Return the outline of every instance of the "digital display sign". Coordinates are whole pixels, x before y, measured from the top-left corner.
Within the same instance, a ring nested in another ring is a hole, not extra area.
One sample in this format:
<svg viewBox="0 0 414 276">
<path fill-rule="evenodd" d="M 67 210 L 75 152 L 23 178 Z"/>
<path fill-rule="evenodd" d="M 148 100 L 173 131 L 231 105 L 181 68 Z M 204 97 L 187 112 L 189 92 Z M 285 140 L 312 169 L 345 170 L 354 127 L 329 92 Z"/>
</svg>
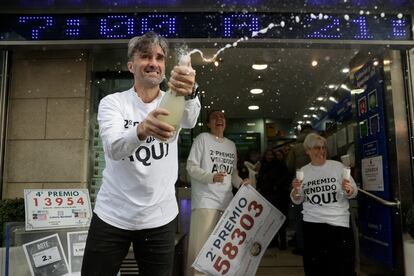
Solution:
<svg viewBox="0 0 414 276">
<path fill-rule="evenodd" d="M 187 0 L 119 0 L 115 1 L 111 0 L 1 0 L 0 9 L 5 12 L 16 11 L 23 9 L 27 9 L 41 11 L 46 8 L 50 8 L 54 11 L 63 12 L 68 9 L 88 10 L 91 11 L 110 8 L 114 11 L 121 9 L 129 8 L 133 9 L 137 7 L 144 8 L 156 8 L 160 10 L 170 7 L 178 7 L 183 10 L 194 9 L 200 10 L 200 5 L 204 6 L 204 9 L 211 11 L 229 11 L 228 8 L 249 9 L 250 11 L 257 10 L 264 10 L 268 11 L 276 7 L 288 8 L 292 10 L 302 10 L 307 7 L 323 8 L 338 9 L 342 11 L 347 10 L 383 10 L 388 11 L 396 9 L 400 11 L 408 11 L 414 8 L 413 4 L 411 0 L 317 0 L 217 0 L 205 0 L 201 1 Z"/>
<path fill-rule="evenodd" d="M 394 40 L 401 41 L 412 40 L 411 20 L 409 15 L 359 14 L 326 14 L 304 13 L 182 13 L 175 12 L 170 13 L 151 13 L 94 14 L 66 14 L 32 15 L 3 14 L 0 19 L 0 41 L 32 41 L 55 40 L 88 40 L 127 39 L 150 31 L 154 31 L 168 38 L 231 38 L 250 37 L 252 33 L 265 28 L 271 23 L 277 26 L 265 33 L 261 33 L 256 39 L 264 38 L 281 39 L 318 39 L 351 40 Z"/>
</svg>

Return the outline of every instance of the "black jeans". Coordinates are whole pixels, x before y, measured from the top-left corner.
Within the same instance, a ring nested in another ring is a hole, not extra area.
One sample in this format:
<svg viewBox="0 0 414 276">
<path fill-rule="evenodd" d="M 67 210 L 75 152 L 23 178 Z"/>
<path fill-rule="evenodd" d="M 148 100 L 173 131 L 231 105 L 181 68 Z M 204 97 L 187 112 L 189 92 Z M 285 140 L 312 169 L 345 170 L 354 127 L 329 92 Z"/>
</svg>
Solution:
<svg viewBox="0 0 414 276">
<path fill-rule="evenodd" d="M 115 276 L 119 270 L 122 262 L 127 254 L 132 241 L 135 258 L 137 262 L 140 276 L 170 276 L 173 269 L 175 230 L 175 220 L 163 226 L 157 228 L 132 231 L 120 229 L 107 224 L 94 213 L 90 226 L 84 253 L 81 276 Z"/>
</svg>

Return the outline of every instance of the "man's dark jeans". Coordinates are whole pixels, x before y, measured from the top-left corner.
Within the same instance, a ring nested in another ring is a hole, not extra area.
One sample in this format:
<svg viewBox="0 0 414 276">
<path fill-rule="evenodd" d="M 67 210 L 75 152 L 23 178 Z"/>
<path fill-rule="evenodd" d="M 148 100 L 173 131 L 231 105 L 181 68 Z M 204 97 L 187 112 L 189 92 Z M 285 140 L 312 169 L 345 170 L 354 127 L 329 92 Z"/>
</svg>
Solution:
<svg viewBox="0 0 414 276">
<path fill-rule="evenodd" d="M 175 220 L 163 226 L 157 228 L 131 231 L 117 228 L 110 225 L 101 220 L 96 214 L 94 214 L 91 223 L 86 243 L 81 276 L 115 276 L 119 270 L 122 262 L 127 254 L 132 242 L 134 253 L 138 266 L 140 276 L 170 276 L 173 269 L 175 229 Z"/>
</svg>

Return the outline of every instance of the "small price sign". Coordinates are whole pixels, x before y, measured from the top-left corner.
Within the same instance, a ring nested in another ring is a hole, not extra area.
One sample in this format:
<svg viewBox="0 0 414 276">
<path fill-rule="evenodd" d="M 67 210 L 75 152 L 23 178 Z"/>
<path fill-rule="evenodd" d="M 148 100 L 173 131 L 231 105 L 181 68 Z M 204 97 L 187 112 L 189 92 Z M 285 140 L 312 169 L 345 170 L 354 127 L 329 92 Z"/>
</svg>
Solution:
<svg viewBox="0 0 414 276">
<path fill-rule="evenodd" d="M 73 255 L 76 256 L 82 256 L 84 255 L 84 251 L 86 243 L 74 243 L 73 246 Z"/>
<path fill-rule="evenodd" d="M 57 189 L 53 190 L 35 189 L 24 189 L 25 195 L 26 223 L 26 231 L 34 230 L 59 228 L 78 227 L 88 227 L 91 219 L 91 206 L 89 197 L 89 193 L 87 189 Z"/>
<path fill-rule="evenodd" d="M 80 275 L 81 273 L 81 266 L 83 261 L 83 257 L 85 248 L 88 231 L 79 231 L 75 232 L 67 232 L 67 242 L 68 254 L 69 266 L 72 273 L 72 275 Z"/>
<path fill-rule="evenodd" d="M 39 252 L 36 253 L 32 255 L 34 261 L 35 267 L 40 267 L 56 262 L 61 260 L 61 255 L 60 257 L 59 251 L 57 247 L 53 247 L 46 250 Z"/>
</svg>

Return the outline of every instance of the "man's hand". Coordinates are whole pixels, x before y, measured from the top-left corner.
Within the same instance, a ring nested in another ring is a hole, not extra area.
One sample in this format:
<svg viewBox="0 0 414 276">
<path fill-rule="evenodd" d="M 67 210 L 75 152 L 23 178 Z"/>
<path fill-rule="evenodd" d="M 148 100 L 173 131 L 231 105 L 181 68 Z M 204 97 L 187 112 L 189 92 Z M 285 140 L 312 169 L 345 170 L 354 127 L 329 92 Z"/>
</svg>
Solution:
<svg viewBox="0 0 414 276">
<path fill-rule="evenodd" d="M 184 66 L 175 66 L 171 72 L 171 76 L 168 83 L 169 88 L 173 91 L 177 92 L 177 94 L 184 96 L 191 95 L 193 91 L 193 89 L 195 82 L 195 70 L 190 66 L 192 65 L 186 65 Z"/>
<path fill-rule="evenodd" d="M 157 108 L 148 114 L 148 116 L 142 122 L 138 124 L 137 133 L 139 140 L 145 140 L 147 137 L 152 136 L 156 139 L 160 141 L 166 141 L 174 135 L 174 128 L 168 124 L 161 121 L 156 118 L 160 115 L 169 115 L 170 113 L 165 109 L 161 108 Z"/>
<path fill-rule="evenodd" d="M 221 172 L 214 174 L 213 181 L 215 183 L 222 183 L 224 180 L 224 176 L 225 178 L 226 174 L 222 172 Z"/>
</svg>

